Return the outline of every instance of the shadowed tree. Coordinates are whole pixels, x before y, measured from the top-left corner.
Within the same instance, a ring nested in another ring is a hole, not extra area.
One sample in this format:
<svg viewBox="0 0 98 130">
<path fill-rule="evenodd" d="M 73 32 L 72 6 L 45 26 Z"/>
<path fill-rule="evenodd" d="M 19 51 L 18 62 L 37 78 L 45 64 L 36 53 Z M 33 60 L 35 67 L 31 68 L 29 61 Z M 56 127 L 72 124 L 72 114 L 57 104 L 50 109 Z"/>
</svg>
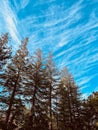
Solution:
<svg viewBox="0 0 98 130">
<path fill-rule="evenodd" d="M 79 98 L 80 94 L 78 93 L 78 89 L 74 82 L 73 78 L 72 77 L 68 72 L 66 69 L 63 69 L 61 73 L 61 78 L 58 94 L 59 95 L 58 98 L 57 106 L 58 114 L 57 112 L 58 116 L 58 126 L 60 130 L 64 130 L 62 129 L 69 130 L 73 130 L 75 129 L 82 130 L 81 126 L 80 117 L 80 102 Z"/>
<path fill-rule="evenodd" d="M 54 109 L 54 105 L 53 105 L 55 100 L 57 99 L 55 99 L 56 95 L 56 90 L 58 89 L 59 77 L 58 73 L 59 75 L 59 73 L 54 63 L 53 64 L 52 54 L 50 53 L 47 59 L 46 66 L 46 78 L 47 76 L 46 80 L 47 84 L 46 83 L 47 93 L 47 103 L 48 111 L 47 109 L 48 113 L 47 112 L 49 119 L 49 129 L 52 130 L 53 128 L 53 120 L 52 122 L 53 118 L 54 114 L 53 116 L 54 111 L 53 113 Z"/>
<path fill-rule="evenodd" d="M 81 110 L 82 116 L 82 120 L 85 130 L 97 130 L 98 128 L 98 123 L 97 125 L 98 121 L 98 92 L 95 92 L 91 94 L 86 100 L 82 101 L 82 112 Z"/>
<path fill-rule="evenodd" d="M 48 128 L 43 128 L 46 126 L 42 124 L 45 122 L 46 122 L 47 118 L 46 111 L 47 105 L 45 99 L 46 92 L 45 94 L 46 88 L 45 84 L 46 82 L 45 68 L 44 61 L 42 55 L 42 53 L 40 49 L 38 49 L 35 53 L 33 57 L 32 56 L 31 61 L 30 72 L 28 69 L 28 75 L 27 73 L 29 81 L 27 84 L 24 84 L 27 86 L 26 90 L 24 94 L 30 102 L 31 104 L 31 109 L 30 113 L 31 113 L 28 118 L 28 124 L 26 121 L 27 129 L 33 130 L 38 129 L 42 130 L 40 129 L 46 129 Z"/>
<path fill-rule="evenodd" d="M 15 56 L 13 57 L 12 61 L 8 66 L 4 74 L 1 75 L 1 80 L 2 78 L 1 82 L 2 80 L 1 84 L 3 87 L 2 95 L 4 95 L 4 92 L 7 97 L 8 95 L 8 100 L 7 109 L 6 114 L 7 112 L 6 119 L 6 123 L 7 125 L 10 117 L 10 116 L 12 108 L 14 104 L 15 98 L 18 98 L 19 94 L 18 92 L 20 92 L 20 90 L 22 95 L 22 88 L 23 88 L 22 81 L 24 80 L 26 69 L 27 60 L 28 52 L 26 47 L 28 39 L 26 38 L 22 43 L 19 50 L 17 51 Z"/>
</svg>

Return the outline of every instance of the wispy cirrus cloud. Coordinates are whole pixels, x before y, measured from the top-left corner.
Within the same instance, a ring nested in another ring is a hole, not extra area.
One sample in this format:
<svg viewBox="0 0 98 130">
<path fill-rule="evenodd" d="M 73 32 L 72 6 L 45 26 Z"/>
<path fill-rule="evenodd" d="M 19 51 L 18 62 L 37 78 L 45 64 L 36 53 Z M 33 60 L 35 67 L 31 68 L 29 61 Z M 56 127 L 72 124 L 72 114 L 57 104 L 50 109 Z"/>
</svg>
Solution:
<svg viewBox="0 0 98 130">
<path fill-rule="evenodd" d="M 15 0 L 13 0 L 14 6 L 15 6 L 15 10 L 18 12 L 22 9 L 23 9 L 29 4 L 30 0 L 22 0 L 18 2 Z"/>
<path fill-rule="evenodd" d="M 3 32 L 4 30 L 3 31 L 3 26 L 5 26 L 5 30 L 9 33 L 12 38 L 14 39 L 15 43 L 14 47 L 17 48 L 17 47 L 20 42 L 20 35 L 18 31 L 18 26 L 17 28 L 18 24 L 17 17 L 15 13 L 10 7 L 9 1 L 7 0 L 6 1 L 2 0 L 1 0 L 0 9 L 0 13 L 4 22 L 3 24 L 3 22 L 1 23 L 2 25 L 1 31 Z"/>
<path fill-rule="evenodd" d="M 69 1 L 61 0 L 61 2 L 54 0 L 45 1 L 41 0 L 36 1 L 24 0 L 19 3 L 15 0 L 13 0 L 12 5 L 10 1 L 11 0 L 1 0 L 0 9 L 0 18 L 2 18 L 0 25 L 0 27 L 5 24 L 4 30 L 7 30 L 10 34 L 11 36 L 17 44 L 13 46 L 15 47 L 13 48 L 17 48 L 19 44 L 20 40 L 27 36 L 29 37 L 29 42 L 28 47 L 31 53 L 33 53 L 37 48 L 41 48 L 46 54 L 50 51 L 52 51 L 54 56 L 54 59 L 58 65 L 59 68 L 64 68 L 62 67 L 67 66 L 74 76 L 76 81 L 81 87 L 81 91 L 92 91 L 95 89 L 95 86 L 98 86 L 98 83 L 93 84 L 93 81 L 97 80 L 98 75 L 96 70 L 98 65 L 98 43 L 98 9 L 97 7 L 98 3 L 96 0 L 87 2 L 85 0 L 75 1 Z M 90 92 L 85 93 L 90 94 Z M 92 88 L 92 90 L 90 89 L 88 88 Z"/>
<path fill-rule="evenodd" d="M 36 16 L 31 15 L 28 20 L 28 28 L 31 24 L 30 28 L 32 27 L 34 37 L 30 36 L 30 42 L 35 44 L 31 44 L 29 45 L 33 47 L 31 48 L 36 48 L 36 46 L 38 46 L 45 50 L 46 47 L 48 49 L 45 51 L 53 51 L 55 60 L 57 61 L 59 67 L 67 66 L 74 75 L 77 82 L 80 86 L 84 85 L 80 89 L 85 89 L 90 87 L 90 84 L 89 84 L 96 74 L 98 72 L 95 72 L 92 77 L 91 71 L 91 67 L 90 69 L 88 68 L 92 63 L 92 69 L 98 60 L 96 50 L 97 52 L 98 48 L 93 47 L 94 43 L 93 42 L 97 41 L 98 33 L 98 29 L 94 29 L 98 27 L 98 20 L 97 18 L 95 9 L 91 11 L 87 18 L 85 20 L 85 16 L 83 13 L 85 9 L 86 5 L 82 3 L 84 1 L 81 1 L 74 4 L 66 9 L 64 7 L 65 2 L 64 4 L 63 2 L 62 7 L 52 4 L 54 5 L 49 6 L 49 7 L 46 12 L 41 15 L 34 17 Z M 42 22 L 37 22 L 40 21 Z M 86 75 L 88 76 L 83 76 Z"/>
</svg>

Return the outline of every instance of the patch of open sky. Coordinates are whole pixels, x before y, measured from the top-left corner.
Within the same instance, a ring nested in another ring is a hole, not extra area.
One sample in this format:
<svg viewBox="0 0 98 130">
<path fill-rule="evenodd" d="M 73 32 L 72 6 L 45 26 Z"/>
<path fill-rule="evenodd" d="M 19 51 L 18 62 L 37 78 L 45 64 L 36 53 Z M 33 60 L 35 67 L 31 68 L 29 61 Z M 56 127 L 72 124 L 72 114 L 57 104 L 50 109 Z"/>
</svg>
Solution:
<svg viewBox="0 0 98 130">
<path fill-rule="evenodd" d="M 87 92 L 91 92 L 92 91 L 93 93 L 98 85 L 98 83 L 96 82 L 98 75 L 89 80 L 88 85 L 82 89 L 82 93 Z M 85 83 L 85 85 L 86 85 L 86 84 Z"/>
</svg>

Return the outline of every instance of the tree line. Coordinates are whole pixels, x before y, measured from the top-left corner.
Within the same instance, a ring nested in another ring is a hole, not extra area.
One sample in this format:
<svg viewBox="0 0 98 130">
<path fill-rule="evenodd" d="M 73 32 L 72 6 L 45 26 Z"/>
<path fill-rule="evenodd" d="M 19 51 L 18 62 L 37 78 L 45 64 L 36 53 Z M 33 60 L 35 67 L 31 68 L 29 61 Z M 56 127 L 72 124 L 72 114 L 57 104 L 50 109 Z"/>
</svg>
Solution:
<svg viewBox="0 0 98 130">
<path fill-rule="evenodd" d="M 73 77 L 68 71 L 66 67 L 61 70 L 58 69 L 53 61 L 53 57 L 51 53 L 50 53 L 45 57 L 40 49 L 36 50 L 34 54 L 32 55 L 29 54 L 29 50 L 27 49 L 28 39 L 27 37 L 22 41 L 20 46 L 15 55 L 12 55 L 12 50 L 8 43 L 9 39 L 7 32 L 6 34 L 1 35 L 0 40 L 0 97 L 0 128 L 4 130 L 13 130 L 17 129 L 26 130 L 98 130 L 98 92 L 92 93 L 87 99 L 83 99 L 79 90 L 79 86 L 75 82 Z"/>
</svg>

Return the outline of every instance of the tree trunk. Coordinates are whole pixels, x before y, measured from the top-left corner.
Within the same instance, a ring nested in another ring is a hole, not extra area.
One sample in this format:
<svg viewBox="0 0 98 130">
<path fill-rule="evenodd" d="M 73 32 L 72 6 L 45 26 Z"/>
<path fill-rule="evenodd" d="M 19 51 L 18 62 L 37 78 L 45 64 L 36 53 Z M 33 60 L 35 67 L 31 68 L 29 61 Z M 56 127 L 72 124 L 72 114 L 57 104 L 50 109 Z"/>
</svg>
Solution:
<svg viewBox="0 0 98 130">
<path fill-rule="evenodd" d="M 34 126 L 34 124 L 35 120 L 34 122 L 35 112 L 35 98 L 37 90 L 36 85 L 34 91 L 34 92 L 32 100 L 32 104 L 31 113 L 31 117 L 30 124 L 32 124 L 31 128 L 32 127 L 33 130 Z"/>
<path fill-rule="evenodd" d="M 6 122 L 6 126 L 8 123 L 11 112 L 11 110 L 13 103 L 14 99 L 16 90 L 19 77 L 19 73 L 18 73 L 16 82 L 15 83 L 14 87 L 10 100 L 9 107 L 7 111 Z"/>
<path fill-rule="evenodd" d="M 50 88 L 49 101 L 49 109 L 50 107 L 49 111 L 50 119 L 49 130 L 52 130 L 52 102 L 51 98 L 52 92 L 52 86 L 50 84 Z"/>
</svg>

